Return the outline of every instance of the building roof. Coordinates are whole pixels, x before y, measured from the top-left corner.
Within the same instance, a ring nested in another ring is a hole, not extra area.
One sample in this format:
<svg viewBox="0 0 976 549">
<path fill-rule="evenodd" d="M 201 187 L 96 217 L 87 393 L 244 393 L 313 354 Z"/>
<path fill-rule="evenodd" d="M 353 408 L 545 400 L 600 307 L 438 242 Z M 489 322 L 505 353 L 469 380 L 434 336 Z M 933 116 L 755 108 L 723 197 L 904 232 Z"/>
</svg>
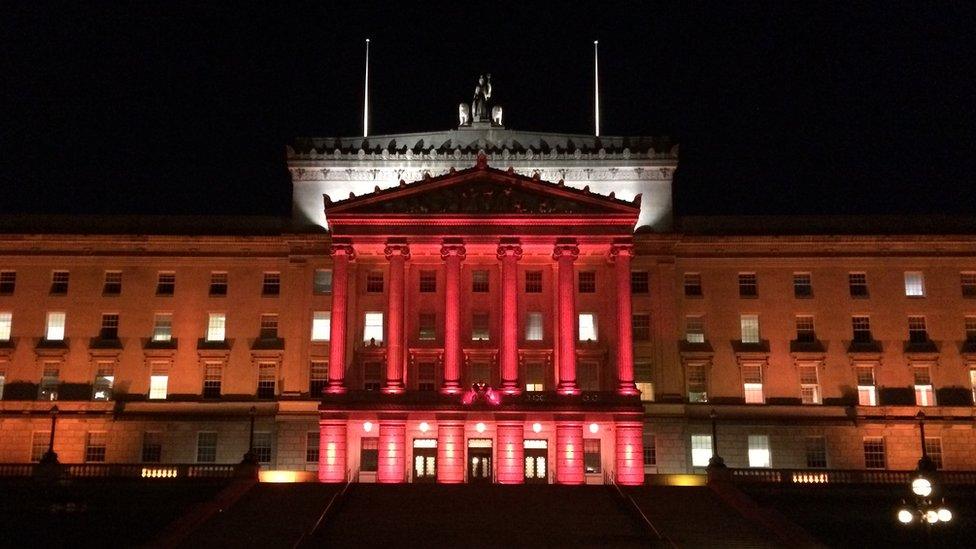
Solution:
<svg viewBox="0 0 976 549">
<path fill-rule="evenodd" d="M 780 215 L 738 216 L 719 215 L 709 216 L 677 216 L 674 232 L 691 235 L 766 236 L 829 235 L 976 235 L 976 217 L 959 215 Z"/>
<path fill-rule="evenodd" d="M 316 227 L 295 227 L 289 218 L 273 216 L 180 216 L 158 215 L 80 215 L 11 214 L 0 216 L 0 234 L 125 235 L 250 236 L 273 236 L 297 233 L 324 232 Z"/>
</svg>

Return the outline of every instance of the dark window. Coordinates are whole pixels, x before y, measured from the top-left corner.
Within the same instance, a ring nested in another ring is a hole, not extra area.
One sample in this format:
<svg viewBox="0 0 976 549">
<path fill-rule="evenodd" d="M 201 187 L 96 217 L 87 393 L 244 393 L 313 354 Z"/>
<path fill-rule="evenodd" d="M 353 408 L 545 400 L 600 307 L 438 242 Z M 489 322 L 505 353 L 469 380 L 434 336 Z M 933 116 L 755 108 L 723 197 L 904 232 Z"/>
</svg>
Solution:
<svg viewBox="0 0 976 549">
<path fill-rule="evenodd" d="M 144 435 L 142 448 L 141 461 L 145 463 L 157 463 L 161 462 L 162 452 L 162 434 L 159 432 L 145 432 Z"/>
<path fill-rule="evenodd" d="M 794 291 L 794 296 L 797 298 L 808 298 L 813 296 L 812 283 L 812 276 L 808 273 L 794 273 L 793 281 Z"/>
<path fill-rule="evenodd" d="M 274 399 L 276 395 L 277 368 L 275 363 L 260 363 L 257 388 L 257 398 L 262 399 Z"/>
<path fill-rule="evenodd" d="M 816 338 L 814 326 L 814 320 L 812 316 L 797 315 L 795 319 L 796 329 L 796 338 L 798 342 L 811 343 L 815 342 Z"/>
<path fill-rule="evenodd" d="M 632 318 L 632 332 L 634 341 L 649 341 L 651 338 L 650 323 L 650 314 L 634 314 Z"/>
<path fill-rule="evenodd" d="M 654 434 L 645 433 L 643 437 L 643 462 L 645 466 L 656 466 L 656 438 Z"/>
<path fill-rule="evenodd" d="M 584 467 L 586 473 L 600 473 L 601 471 L 600 439 L 584 439 Z"/>
<path fill-rule="evenodd" d="M 280 295 L 281 275 L 277 272 L 267 272 L 263 274 L 262 292 L 262 296 L 269 297 L 274 297 Z"/>
<path fill-rule="evenodd" d="M 436 389 L 435 384 L 435 364 L 430 362 L 418 363 L 418 390 L 423 391 L 433 391 Z"/>
<path fill-rule="evenodd" d="M 382 380 L 382 363 L 378 362 L 368 362 L 364 364 L 364 389 L 370 391 L 380 391 Z"/>
<path fill-rule="evenodd" d="M 310 364 L 310 394 L 313 398 L 321 396 L 328 383 L 328 362 L 322 361 L 312 361 Z"/>
<path fill-rule="evenodd" d="M 221 394 L 222 376 L 222 366 L 218 363 L 207 363 L 205 366 L 203 393 L 203 398 L 220 398 Z"/>
<path fill-rule="evenodd" d="M 868 297 L 869 293 L 866 277 L 866 273 L 849 273 L 849 289 L 851 297 Z"/>
<path fill-rule="evenodd" d="M 382 293 L 384 290 L 384 286 L 383 273 L 380 271 L 371 271 L 367 273 L 366 290 L 369 293 Z"/>
<path fill-rule="evenodd" d="M 525 271 L 525 293 L 542 293 L 542 271 Z"/>
<path fill-rule="evenodd" d="M 477 293 L 485 293 L 489 292 L 489 275 L 487 270 L 474 270 L 472 274 L 472 292 Z"/>
<path fill-rule="evenodd" d="M 0 295 L 9 295 L 14 293 L 16 282 L 16 271 L 2 271 L 0 274 Z"/>
<path fill-rule="evenodd" d="M 481 313 L 475 312 L 472 317 L 472 335 L 471 339 L 474 341 L 488 341 L 490 338 L 489 318 L 489 313 Z"/>
<path fill-rule="evenodd" d="M 593 271 L 582 271 L 578 273 L 578 289 L 579 293 L 595 293 L 596 289 L 596 273 Z"/>
<path fill-rule="evenodd" d="M 827 468 L 826 446 L 825 437 L 821 436 L 809 436 L 805 438 L 806 461 L 807 468 Z"/>
<path fill-rule="evenodd" d="M 85 463 L 101 463 L 105 461 L 106 453 L 106 443 L 107 435 L 103 432 L 89 432 L 87 438 L 85 452 Z"/>
<path fill-rule="evenodd" d="M 649 273 L 645 271 L 632 271 L 630 281 L 632 294 L 645 294 L 649 293 Z"/>
<path fill-rule="evenodd" d="M 156 296 L 173 296 L 175 289 L 175 273 L 159 273 L 158 278 L 156 292 Z"/>
<path fill-rule="evenodd" d="M 738 275 L 739 297 L 758 297 L 758 286 L 757 275 L 754 273 L 741 273 Z"/>
<path fill-rule="evenodd" d="M 926 321 L 924 316 L 908 316 L 909 332 L 909 340 L 913 343 L 925 343 L 929 341 L 926 325 Z"/>
<path fill-rule="evenodd" d="M 862 343 L 869 343 L 873 341 L 871 333 L 869 317 L 865 316 L 852 316 L 853 339 L 855 342 Z"/>
<path fill-rule="evenodd" d="M 50 289 L 50 295 L 64 295 L 68 292 L 69 276 L 69 271 L 54 271 L 52 274 L 52 281 Z"/>
<path fill-rule="evenodd" d="M 313 288 L 313 294 L 330 294 L 332 290 L 332 271 L 327 269 L 316 269 L 314 273 Z"/>
<path fill-rule="evenodd" d="M 684 295 L 690 297 L 699 297 L 703 295 L 703 292 L 701 275 L 697 273 L 684 273 Z"/>
<path fill-rule="evenodd" d="M 976 272 L 963 272 L 961 275 L 961 284 L 962 296 L 966 298 L 976 298 Z M 0 291 L 2 291 L 2 282 L 0 282 Z"/>
<path fill-rule="evenodd" d="M 365 472 L 376 472 L 378 468 L 378 438 L 374 437 L 365 437 L 361 439 L 360 467 L 360 471 Z"/>
<path fill-rule="evenodd" d="M 419 291 L 422 293 L 432 293 L 436 292 L 436 271 L 428 270 L 420 270 Z"/>
<path fill-rule="evenodd" d="M 222 297 L 227 295 L 228 285 L 228 274 L 225 272 L 213 272 L 211 275 L 211 280 L 209 288 L 209 295 L 213 297 Z"/>
<path fill-rule="evenodd" d="M 99 336 L 103 340 L 114 340 L 118 339 L 119 314 L 103 314 Z"/>
<path fill-rule="evenodd" d="M 419 339 L 426 341 L 436 339 L 436 315 L 433 313 L 420 313 L 419 318 Z"/>
<path fill-rule="evenodd" d="M 103 290 L 103 295 L 110 296 L 118 295 L 121 293 L 122 285 L 122 273 L 119 271 L 106 271 L 105 276 Z"/>
<path fill-rule="evenodd" d="M 256 458 L 259 463 L 271 463 L 272 451 L 271 433 L 265 432 L 255 432 L 253 440 L 253 448 L 252 450 Z"/>
<path fill-rule="evenodd" d="M 306 463 L 316 463 L 319 461 L 320 451 L 319 447 L 320 445 L 320 435 L 319 431 L 308 431 L 306 439 Z"/>
<path fill-rule="evenodd" d="M 262 314 L 260 320 L 260 328 L 259 337 L 262 339 L 276 339 L 278 336 L 278 315 L 274 314 Z"/>
</svg>

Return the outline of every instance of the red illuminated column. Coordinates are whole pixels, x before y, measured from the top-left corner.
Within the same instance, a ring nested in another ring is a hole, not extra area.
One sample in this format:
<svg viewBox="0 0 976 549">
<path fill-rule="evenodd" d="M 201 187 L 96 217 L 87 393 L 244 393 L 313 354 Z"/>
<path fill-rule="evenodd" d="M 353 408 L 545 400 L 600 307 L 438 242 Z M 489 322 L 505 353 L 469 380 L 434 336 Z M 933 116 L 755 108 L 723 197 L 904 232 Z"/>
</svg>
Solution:
<svg viewBox="0 0 976 549">
<path fill-rule="evenodd" d="M 638 419 L 618 421 L 615 424 L 616 435 L 615 442 L 615 472 L 617 484 L 625 485 L 641 485 L 644 481 L 643 458 L 643 439 L 642 435 L 643 423 Z"/>
<path fill-rule="evenodd" d="M 444 368 L 444 378 L 442 388 L 442 392 L 451 394 L 460 392 L 461 337 L 460 328 L 460 290 L 461 262 L 465 257 L 465 246 L 460 243 L 444 243 L 441 250 L 441 256 L 445 264 L 445 323 L 443 364 Z"/>
<path fill-rule="evenodd" d="M 614 244 L 610 251 L 610 257 L 614 264 L 616 287 L 617 329 L 617 362 L 618 392 L 623 395 L 636 395 L 638 392 L 634 380 L 632 323 L 631 276 L 631 260 L 633 256 L 633 244 Z"/>
<path fill-rule="evenodd" d="M 583 435 L 583 424 L 582 419 L 556 419 L 556 483 L 561 484 L 584 484 L 584 458 Z"/>
<path fill-rule="evenodd" d="M 332 483 L 346 481 L 347 432 L 346 419 L 342 417 L 333 417 L 327 418 L 323 417 L 320 421 L 320 439 L 318 477 L 320 482 Z"/>
<path fill-rule="evenodd" d="M 497 257 L 502 263 L 502 290 L 500 359 L 501 367 L 502 391 L 506 394 L 515 394 L 519 393 L 518 378 L 518 338 L 519 334 L 517 301 L 518 287 L 517 262 L 522 256 L 522 247 L 517 243 L 503 243 L 498 246 Z"/>
<path fill-rule="evenodd" d="M 559 354 L 558 361 L 559 383 L 556 391 L 562 394 L 576 394 L 580 392 L 576 380 L 576 322 L 574 269 L 573 264 L 579 254 L 579 247 L 574 243 L 555 245 L 553 257 L 557 262 L 558 270 L 558 313 L 557 334 Z"/>
<path fill-rule="evenodd" d="M 406 452 L 405 431 L 405 419 L 380 419 L 379 423 L 377 483 L 402 483 L 405 479 Z"/>
<path fill-rule="evenodd" d="M 404 357 L 403 342 L 405 270 L 405 262 L 410 256 L 409 247 L 404 243 L 390 243 L 384 248 L 384 253 L 390 264 L 390 280 L 388 296 L 387 372 L 383 391 L 387 393 L 400 393 L 404 391 L 403 374 Z"/>
<path fill-rule="evenodd" d="M 455 484 L 464 482 L 464 425 L 463 418 L 438 418 L 437 481 L 441 483 Z"/>
<path fill-rule="evenodd" d="M 346 346 L 347 312 L 348 304 L 348 277 L 349 263 L 354 257 L 354 251 L 350 244 L 332 244 L 333 267 L 332 307 L 331 314 L 329 364 L 327 393 L 343 393 L 346 389 L 344 382 Z"/>
<path fill-rule="evenodd" d="M 499 419 L 497 423 L 497 457 L 498 461 L 497 472 L 497 479 L 500 484 L 520 484 L 524 482 L 524 419 L 510 420 Z"/>
</svg>

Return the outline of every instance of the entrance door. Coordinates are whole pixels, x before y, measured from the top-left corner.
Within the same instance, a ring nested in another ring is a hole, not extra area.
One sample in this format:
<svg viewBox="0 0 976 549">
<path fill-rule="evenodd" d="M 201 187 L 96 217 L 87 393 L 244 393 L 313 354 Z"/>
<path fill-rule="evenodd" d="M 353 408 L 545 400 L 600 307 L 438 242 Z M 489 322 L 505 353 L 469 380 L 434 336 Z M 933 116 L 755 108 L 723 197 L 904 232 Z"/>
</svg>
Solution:
<svg viewBox="0 0 976 549">
<path fill-rule="evenodd" d="M 413 478 L 414 482 L 422 483 L 425 482 L 432 483 L 436 481 L 436 456 L 437 452 L 436 439 L 415 439 L 413 447 L 414 452 L 413 471 Z"/>
<path fill-rule="evenodd" d="M 544 484 L 548 482 L 547 440 L 524 440 L 524 455 L 525 465 L 524 469 L 525 481 L 528 484 Z"/>
<path fill-rule="evenodd" d="M 468 445 L 468 479 L 470 483 L 491 483 L 493 467 L 491 439 L 470 439 Z"/>
</svg>

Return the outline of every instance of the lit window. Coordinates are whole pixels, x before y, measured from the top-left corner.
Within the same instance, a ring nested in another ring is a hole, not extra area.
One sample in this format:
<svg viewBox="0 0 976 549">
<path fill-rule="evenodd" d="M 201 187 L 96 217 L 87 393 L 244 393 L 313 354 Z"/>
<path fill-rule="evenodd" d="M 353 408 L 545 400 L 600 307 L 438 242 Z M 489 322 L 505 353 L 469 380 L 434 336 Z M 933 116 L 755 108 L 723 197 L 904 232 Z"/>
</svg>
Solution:
<svg viewBox="0 0 976 549">
<path fill-rule="evenodd" d="M 690 364 L 686 366 L 686 379 L 688 394 L 688 399 L 690 403 L 702 403 L 707 402 L 707 384 L 706 365 L 702 364 Z"/>
<path fill-rule="evenodd" d="M 527 392 L 536 392 L 544 390 L 544 366 L 540 363 L 528 363 L 526 366 L 526 373 L 525 377 L 526 389 Z"/>
<path fill-rule="evenodd" d="M 645 467 L 655 466 L 657 465 L 656 454 L 656 439 L 655 434 L 645 432 L 643 435 L 643 463 Z"/>
<path fill-rule="evenodd" d="M 599 370 L 599 363 L 591 361 L 582 361 L 578 363 L 577 372 L 577 379 L 580 389 L 584 391 L 600 391 Z"/>
<path fill-rule="evenodd" d="M 703 295 L 702 282 L 701 275 L 698 273 L 685 273 L 683 279 L 684 295 L 688 297 L 699 297 Z"/>
<path fill-rule="evenodd" d="M 865 272 L 851 272 L 849 275 L 849 291 L 851 297 L 861 298 L 868 297 L 869 294 L 867 281 Z"/>
<path fill-rule="evenodd" d="M 472 341 L 488 341 L 490 336 L 489 319 L 489 313 L 473 313 L 472 318 Z"/>
<path fill-rule="evenodd" d="M 308 431 L 306 437 L 306 463 L 318 463 L 320 454 L 320 431 Z"/>
<path fill-rule="evenodd" d="M 277 365 L 273 362 L 263 362 L 258 365 L 257 399 L 272 399 L 276 397 Z"/>
<path fill-rule="evenodd" d="M 310 366 L 309 381 L 310 379 L 309 389 L 310 395 L 315 396 L 322 394 L 328 384 L 328 362 L 324 361 L 311 361 Z"/>
<path fill-rule="evenodd" d="M 161 363 L 151 365 L 150 388 L 148 398 L 154 400 L 167 398 L 168 380 L 168 368 L 166 364 Z"/>
<path fill-rule="evenodd" d="M 799 298 L 808 298 L 813 296 L 812 281 L 812 277 L 810 273 L 794 273 L 793 277 L 794 297 Z"/>
<path fill-rule="evenodd" d="M 172 340 L 172 313 L 156 313 L 154 317 L 154 325 L 152 339 L 153 341 L 162 342 L 167 342 Z"/>
<path fill-rule="evenodd" d="M 860 343 L 869 343 L 873 341 L 870 324 L 870 317 L 866 316 L 853 316 L 852 319 L 853 341 Z"/>
<path fill-rule="evenodd" d="M 631 294 L 645 294 L 649 293 L 649 273 L 646 271 L 631 271 Z"/>
<path fill-rule="evenodd" d="M 905 295 L 909 297 L 924 297 L 925 293 L 924 282 L 924 276 L 922 272 L 904 272 L 905 288 Z"/>
<path fill-rule="evenodd" d="M 382 271 L 371 271 L 367 273 L 366 288 L 367 293 L 382 293 L 384 290 L 384 280 Z"/>
<path fill-rule="evenodd" d="M 864 437 L 863 442 L 864 457 L 866 469 L 886 469 L 886 459 L 885 442 L 883 437 Z"/>
<path fill-rule="evenodd" d="M 916 405 L 921 406 L 930 406 L 935 405 L 935 397 L 932 383 L 930 375 L 930 368 L 927 366 L 914 366 L 913 370 L 914 386 Z"/>
<path fill-rule="evenodd" d="M 208 324 L 206 340 L 212 342 L 225 340 L 226 322 L 226 317 L 224 313 L 210 313 L 208 317 Z"/>
<path fill-rule="evenodd" d="M 175 289 L 175 272 L 159 272 L 157 281 L 156 294 L 158 296 L 173 296 Z"/>
<path fill-rule="evenodd" d="M 218 362 L 206 362 L 204 366 L 203 398 L 219 398 L 221 395 L 222 381 L 222 363 Z"/>
<path fill-rule="evenodd" d="M 584 439 L 584 465 L 585 473 L 590 474 L 597 474 L 601 472 L 601 456 L 600 439 Z"/>
<path fill-rule="evenodd" d="M 31 444 L 31 453 L 30 458 L 31 462 L 39 462 L 47 451 L 49 446 L 51 433 L 48 431 L 35 431 L 32 433 Z"/>
<path fill-rule="evenodd" d="M 419 291 L 422 293 L 436 293 L 436 271 L 430 270 L 421 270 L 419 277 Z"/>
<path fill-rule="evenodd" d="M 328 294 L 332 292 L 333 273 L 332 270 L 326 269 L 315 269 L 313 277 L 313 293 L 317 295 Z"/>
<path fill-rule="evenodd" d="M 260 318 L 260 322 L 259 339 L 278 339 L 278 321 L 279 319 L 277 314 L 262 314 Z"/>
<path fill-rule="evenodd" d="M 640 395 L 641 401 L 654 401 L 655 398 L 651 372 L 651 364 L 646 362 L 636 362 L 634 366 L 635 383 Z"/>
<path fill-rule="evenodd" d="M 525 271 L 525 293 L 542 293 L 542 271 Z"/>
<path fill-rule="evenodd" d="M 60 369 L 58 363 L 44 363 L 42 371 L 42 375 L 38 389 L 38 400 L 47 401 L 54 401 L 58 399 L 58 393 L 60 385 Z"/>
<path fill-rule="evenodd" d="M 768 435 L 748 435 L 748 453 L 749 467 L 758 468 L 767 468 L 771 467 L 771 461 L 769 439 Z"/>
<path fill-rule="evenodd" d="M 650 314 L 634 314 L 632 317 L 632 335 L 633 341 L 650 341 L 651 337 L 650 322 Z"/>
<path fill-rule="evenodd" d="M 929 341 L 926 325 L 926 321 L 924 316 L 908 316 L 909 336 L 909 341 L 912 343 L 925 343 Z"/>
<path fill-rule="evenodd" d="M 487 270 L 474 270 L 472 273 L 472 292 L 477 293 L 487 293 L 489 290 L 489 274 Z"/>
<path fill-rule="evenodd" d="M 0 312 L 0 341 L 9 341 L 11 337 L 12 327 L 12 312 Z"/>
<path fill-rule="evenodd" d="M 580 313 L 578 317 L 579 341 L 597 341 L 597 335 L 596 316 L 592 313 Z"/>
<path fill-rule="evenodd" d="M 750 404 L 760 404 L 764 403 L 762 369 L 762 367 L 757 365 L 743 365 L 742 370 L 745 403 Z"/>
<path fill-rule="evenodd" d="M 817 365 L 801 365 L 799 368 L 800 380 L 801 400 L 803 404 L 822 404 L 822 399 L 818 373 Z"/>
<path fill-rule="evenodd" d="M 66 313 L 62 312 L 49 312 L 47 315 L 47 323 L 45 335 L 45 339 L 49 341 L 62 341 L 65 337 Z"/>
<path fill-rule="evenodd" d="M 104 432 L 89 432 L 86 437 L 85 456 L 84 461 L 87 463 L 100 463 L 105 462 L 106 452 L 106 446 L 107 434 Z"/>
<path fill-rule="evenodd" d="M 926 453 L 938 470 L 943 469 L 943 458 L 941 438 L 937 437 L 925 437 L 924 441 Z"/>
<path fill-rule="evenodd" d="M 578 273 L 578 283 L 579 293 L 595 293 L 596 289 L 596 273 L 593 271 L 582 271 Z"/>
<path fill-rule="evenodd" d="M 331 311 L 313 311 L 311 341 L 329 341 L 331 332 Z M 380 330 L 380 340 L 382 336 L 382 330 Z"/>
<path fill-rule="evenodd" d="M 368 362 L 363 365 L 364 385 L 364 390 L 373 391 L 378 391 L 381 387 L 383 371 L 381 362 Z"/>
<path fill-rule="evenodd" d="M 50 288 L 50 295 L 67 295 L 69 282 L 69 271 L 52 271 L 52 280 Z"/>
<path fill-rule="evenodd" d="M 118 339 L 119 315 L 114 313 L 112 314 L 102 314 L 101 328 L 99 334 L 99 338 L 103 340 L 114 340 Z"/>
<path fill-rule="evenodd" d="M 16 284 L 16 271 L 0 271 L 0 295 L 10 295 L 14 293 Z"/>
<path fill-rule="evenodd" d="M 272 454 L 272 440 L 271 433 L 267 432 L 255 432 L 254 434 L 252 451 L 258 462 L 266 464 L 271 462 Z"/>
<path fill-rule="evenodd" d="M 826 439 L 822 436 L 806 436 L 805 441 L 806 467 L 810 468 L 827 468 Z"/>
<path fill-rule="evenodd" d="M 541 312 L 527 312 L 526 324 L 525 339 L 528 341 L 543 341 L 543 317 Z"/>
<path fill-rule="evenodd" d="M 158 463 L 162 461 L 162 432 L 145 432 L 143 435 L 143 440 L 141 456 L 142 463 Z"/>
<path fill-rule="evenodd" d="M 200 463 L 212 463 L 216 462 L 217 444 L 217 432 L 198 432 L 196 461 Z"/>
<path fill-rule="evenodd" d="M 122 275 L 121 271 L 105 271 L 104 276 L 103 295 L 110 296 L 118 295 L 121 293 L 122 285 Z"/>
<path fill-rule="evenodd" d="M 227 295 L 228 287 L 228 272 L 211 272 L 211 279 L 209 289 L 209 295 L 213 297 L 222 297 Z"/>
<path fill-rule="evenodd" d="M 685 322 L 685 338 L 688 343 L 697 344 L 705 343 L 704 324 L 703 316 L 687 316 Z"/>
<path fill-rule="evenodd" d="M 747 344 L 755 344 L 760 342 L 759 319 L 757 315 L 740 315 L 741 338 L 741 342 Z"/>
<path fill-rule="evenodd" d="M 262 290 L 261 295 L 265 297 L 275 297 L 279 295 L 281 286 L 281 276 L 279 272 L 265 272 L 263 275 Z"/>
<path fill-rule="evenodd" d="M 98 362 L 96 365 L 96 375 L 93 384 L 92 400 L 111 400 L 114 383 L 114 364 L 111 362 Z"/>
<path fill-rule="evenodd" d="M 749 297 L 749 298 L 758 296 L 758 286 L 757 275 L 754 273 L 739 273 L 738 278 L 739 296 L 744 298 Z"/>
<path fill-rule="evenodd" d="M 436 313 L 419 313 L 419 340 L 426 341 L 431 341 L 436 339 Z"/>
<path fill-rule="evenodd" d="M 814 329 L 814 320 L 812 316 L 804 315 L 798 315 L 795 317 L 796 333 L 796 339 L 798 342 L 811 343 L 816 341 L 816 337 Z"/>
<path fill-rule="evenodd" d="M 972 395 L 974 404 L 976 404 L 976 369 L 969 369 L 969 378 L 971 390 Z"/>
<path fill-rule="evenodd" d="M 710 435 L 691 435 L 692 467 L 707 467 L 712 456 L 712 439 Z"/>
<path fill-rule="evenodd" d="M 862 406 L 877 406 L 877 396 L 875 376 L 873 366 L 856 366 L 856 372 L 858 392 L 858 403 Z"/>
<path fill-rule="evenodd" d="M 976 272 L 962 272 L 960 277 L 961 279 L 961 286 L 962 296 L 965 298 L 976 298 Z M 2 282 L 0 282 L 0 291 L 2 291 Z M 0 273 L 1 277 L 3 273 Z"/>
<path fill-rule="evenodd" d="M 435 364 L 431 362 L 423 362 L 418 364 L 417 375 L 417 387 L 419 391 L 434 391 L 436 388 L 435 373 Z"/>
</svg>

